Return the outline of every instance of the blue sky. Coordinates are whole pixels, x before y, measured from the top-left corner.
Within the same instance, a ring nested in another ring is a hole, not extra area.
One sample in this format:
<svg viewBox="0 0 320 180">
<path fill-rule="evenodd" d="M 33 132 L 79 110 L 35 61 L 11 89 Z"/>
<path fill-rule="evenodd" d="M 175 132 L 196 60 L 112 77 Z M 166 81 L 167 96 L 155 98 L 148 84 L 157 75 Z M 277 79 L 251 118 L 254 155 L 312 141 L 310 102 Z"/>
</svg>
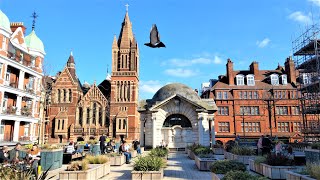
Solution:
<svg viewBox="0 0 320 180">
<path fill-rule="evenodd" d="M 0 0 L 0 8 L 8 17 L 11 22 L 23 22 L 27 28 L 27 33 L 30 33 L 32 21 L 30 17 L 34 10 L 40 15 L 36 23 L 36 33 L 44 43 L 46 53 L 45 62 L 49 72 L 53 74 L 63 69 L 72 49 L 76 62 L 77 74 L 82 83 L 86 81 L 92 84 L 95 80 L 100 83 L 106 77 L 107 65 L 110 73 L 112 39 L 115 33 L 118 37 L 125 12 L 125 4 L 129 3 L 129 15 L 133 25 L 133 31 L 138 41 L 140 52 L 140 99 L 151 98 L 156 91 L 165 84 L 173 82 L 181 82 L 195 89 L 200 89 L 202 83 L 226 73 L 225 66 L 227 58 L 233 59 L 235 69 L 247 69 L 252 61 L 258 61 L 260 69 L 275 69 L 279 62 L 283 65 L 285 58 L 291 54 L 292 42 L 301 32 L 305 30 L 307 24 L 312 24 L 313 20 L 319 19 L 320 5 L 320 0 L 244 0 L 240 1 L 234 0 L 217 1 L 209 0 L 196 1 L 192 0 L 179 1 L 173 0 L 95 0 L 86 1 L 82 0 L 56 0 L 52 1 L 36 0 Z M 152 49 L 142 45 L 149 40 L 149 32 L 153 23 L 157 24 L 162 40 L 168 48 Z"/>
</svg>

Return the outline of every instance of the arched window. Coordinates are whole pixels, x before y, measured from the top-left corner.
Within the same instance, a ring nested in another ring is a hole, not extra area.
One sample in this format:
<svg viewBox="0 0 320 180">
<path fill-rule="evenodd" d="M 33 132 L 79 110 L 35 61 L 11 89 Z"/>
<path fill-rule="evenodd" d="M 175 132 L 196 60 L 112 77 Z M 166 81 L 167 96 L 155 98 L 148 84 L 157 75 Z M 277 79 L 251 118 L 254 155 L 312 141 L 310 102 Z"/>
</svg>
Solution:
<svg viewBox="0 0 320 180">
<path fill-rule="evenodd" d="M 57 101 L 58 103 L 61 102 L 61 90 L 59 88 L 57 92 L 58 94 L 58 95 L 57 98 L 58 96 Z"/>
<path fill-rule="evenodd" d="M 123 123 L 123 129 L 126 129 L 126 120 L 124 118 Z"/>
<path fill-rule="evenodd" d="M 64 129 L 64 120 L 62 120 L 62 129 Z"/>
<path fill-rule="evenodd" d="M 94 103 L 93 106 L 93 122 L 91 123 L 95 124 L 96 122 L 96 111 L 97 113 L 96 108 L 96 103 Z"/>
<path fill-rule="evenodd" d="M 58 131 L 60 128 L 60 120 L 58 120 Z"/>
<path fill-rule="evenodd" d="M 66 102 L 66 96 L 67 92 L 66 89 L 63 89 L 63 101 Z"/>
<path fill-rule="evenodd" d="M 73 101 L 72 100 L 72 91 L 73 90 L 69 89 L 69 102 Z"/>
<path fill-rule="evenodd" d="M 171 127 L 176 125 L 180 125 L 182 127 L 192 127 L 191 123 L 189 119 L 183 115 L 179 114 L 173 114 L 169 116 L 168 116 L 165 121 L 163 125 L 163 127 Z"/>
<path fill-rule="evenodd" d="M 79 107 L 79 123 L 82 127 L 83 123 L 83 112 L 82 107 Z"/>
<path fill-rule="evenodd" d="M 89 114 L 90 110 L 88 107 L 86 111 L 87 116 L 87 120 L 86 123 L 89 124 L 90 124 L 90 112 Z"/>
<path fill-rule="evenodd" d="M 99 125 L 102 126 L 102 109 L 103 108 L 99 107 Z"/>
</svg>

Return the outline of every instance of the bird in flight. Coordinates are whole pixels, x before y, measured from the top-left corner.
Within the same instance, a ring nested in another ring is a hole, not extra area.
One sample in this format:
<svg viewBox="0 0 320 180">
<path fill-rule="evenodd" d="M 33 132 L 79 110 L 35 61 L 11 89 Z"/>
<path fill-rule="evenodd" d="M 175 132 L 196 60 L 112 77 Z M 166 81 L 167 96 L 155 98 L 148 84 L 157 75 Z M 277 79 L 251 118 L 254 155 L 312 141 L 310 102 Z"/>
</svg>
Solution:
<svg viewBox="0 0 320 180">
<path fill-rule="evenodd" d="M 150 42 L 148 43 L 143 44 L 152 48 L 158 48 L 165 47 L 164 42 L 163 44 L 160 40 L 160 35 L 158 31 L 157 27 L 154 23 L 150 32 Z"/>
</svg>

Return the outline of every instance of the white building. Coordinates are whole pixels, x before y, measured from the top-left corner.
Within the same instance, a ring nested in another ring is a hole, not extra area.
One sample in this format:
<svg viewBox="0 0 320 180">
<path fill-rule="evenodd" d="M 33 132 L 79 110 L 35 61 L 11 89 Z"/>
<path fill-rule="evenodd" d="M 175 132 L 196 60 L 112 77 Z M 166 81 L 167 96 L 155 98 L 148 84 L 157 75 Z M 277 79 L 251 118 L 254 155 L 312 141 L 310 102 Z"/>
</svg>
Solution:
<svg viewBox="0 0 320 180">
<path fill-rule="evenodd" d="M 33 28 L 29 35 L 25 36 L 25 31 L 26 29 L 22 23 L 11 23 L 6 15 L 0 10 L 0 91 L 0 141 L 12 141 L 16 142 L 21 141 L 34 141 L 37 139 L 39 118 L 40 91 L 42 76 L 42 66 L 45 53 L 43 43 L 37 36 Z"/>
<path fill-rule="evenodd" d="M 140 121 L 140 141 L 142 146 L 151 147 L 149 146 L 155 147 L 161 145 L 162 140 L 167 144 L 169 148 L 183 148 L 194 143 L 209 146 L 211 142 L 215 142 L 214 127 L 214 113 L 217 109 L 217 108 L 213 100 L 202 100 L 195 91 L 187 86 L 179 83 L 172 83 L 174 84 L 169 84 L 159 89 L 152 99 L 144 100 L 139 103 Z"/>
</svg>

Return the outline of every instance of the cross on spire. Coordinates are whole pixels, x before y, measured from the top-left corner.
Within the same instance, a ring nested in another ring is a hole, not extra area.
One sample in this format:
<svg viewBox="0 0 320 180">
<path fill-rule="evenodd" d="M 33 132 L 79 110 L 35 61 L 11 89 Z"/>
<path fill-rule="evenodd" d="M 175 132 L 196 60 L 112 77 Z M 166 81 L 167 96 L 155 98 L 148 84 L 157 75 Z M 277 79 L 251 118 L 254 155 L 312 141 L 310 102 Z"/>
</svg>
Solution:
<svg viewBox="0 0 320 180">
<path fill-rule="evenodd" d="M 124 5 L 126 6 L 126 12 L 128 12 L 128 9 L 129 5 L 128 4 Z"/>
<path fill-rule="evenodd" d="M 33 12 L 31 17 L 33 18 L 32 25 L 32 30 L 36 29 L 35 28 L 35 25 L 36 19 L 38 16 L 35 11 Z"/>
</svg>

